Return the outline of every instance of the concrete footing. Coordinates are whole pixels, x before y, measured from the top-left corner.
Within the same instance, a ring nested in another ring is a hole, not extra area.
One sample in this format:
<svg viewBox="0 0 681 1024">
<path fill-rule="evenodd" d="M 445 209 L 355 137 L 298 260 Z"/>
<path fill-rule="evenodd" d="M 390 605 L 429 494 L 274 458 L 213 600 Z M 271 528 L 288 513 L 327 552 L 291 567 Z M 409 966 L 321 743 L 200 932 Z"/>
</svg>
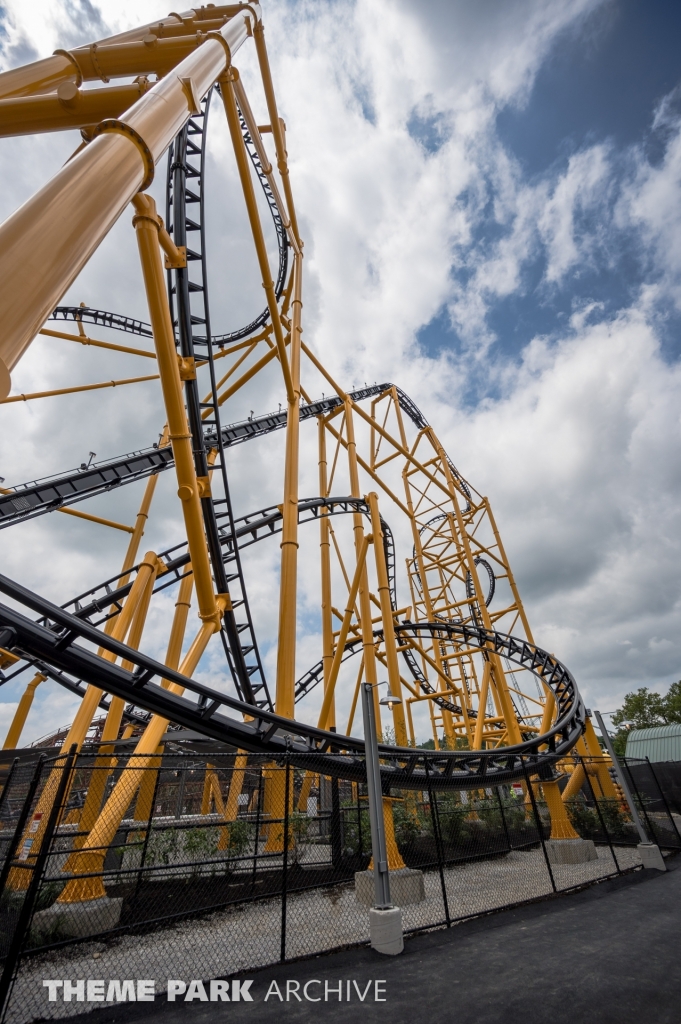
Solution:
<svg viewBox="0 0 681 1024">
<path fill-rule="evenodd" d="M 399 907 L 395 906 L 388 909 L 380 909 L 373 907 L 369 910 L 370 920 L 370 933 L 371 947 L 383 955 L 397 955 L 402 952 L 404 947 L 402 927 L 402 915 Z"/>
<path fill-rule="evenodd" d="M 41 937 L 46 941 L 50 938 L 82 938 L 112 929 L 118 925 L 121 915 L 123 899 L 103 897 L 98 899 L 73 903 L 62 903 L 56 902 L 46 909 L 35 914 L 32 922 L 31 931 L 36 938 Z"/>
<path fill-rule="evenodd" d="M 404 868 L 389 872 L 391 897 L 398 907 L 421 902 L 425 899 L 425 890 L 423 876 L 423 872 L 415 869 Z M 369 870 L 355 873 L 355 892 L 357 902 L 372 907 L 375 902 L 375 893 L 374 872 Z"/>
<path fill-rule="evenodd" d="M 666 865 L 658 845 L 647 843 L 639 843 L 637 848 L 640 855 L 643 867 L 660 871 L 666 871 Z"/>
<path fill-rule="evenodd" d="M 550 863 L 555 865 L 566 864 L 578 864 L 599 859 L 593 840 L 578 839 L 567 839 L 547 840 L 545 844 L 546 850 Z"/>
</svg>

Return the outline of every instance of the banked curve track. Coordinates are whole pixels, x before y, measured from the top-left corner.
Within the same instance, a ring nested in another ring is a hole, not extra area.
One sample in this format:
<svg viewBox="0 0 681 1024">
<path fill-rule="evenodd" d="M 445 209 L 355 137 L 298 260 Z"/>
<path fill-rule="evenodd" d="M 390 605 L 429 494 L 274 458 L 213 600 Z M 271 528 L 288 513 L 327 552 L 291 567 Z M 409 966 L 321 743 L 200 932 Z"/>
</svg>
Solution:
<svg viewBox="0 0 681 1024">
<path fill-rule="evenodd" d="M 305 755 L 300 763 L 323 774 L 361 782 L 365 777 L 362 759 L 364 741 L 287 719 L 202 684 L 109 637 L 84 620 L 51 603 L 0 574 L 0 590 L 17 608 L 0 602 L 0 645 L 21 657 L 42 662 L 67 679 L 84 680 L 125 701 L 213 739 L 244 750 L 276 757 L 288 756 L 294 764 L 298 755 Z M 548 732 L 514 746 L 475 752 L 441 751 L 434 757 L 428 752 L 428 768 L 419 749 L 379 746 L 384 760 L 381 772 L 386 792 L 392 787 L 408 789 L 471 789 L 502 784 L 524 776 L 526 771 L 550 779 L 553 765 L 572 748 L 582 734 L 586 719 L 586 710 L 570 671 L 551 654 L 525 641 L 468 624 L 438 622 L 401 623 L 396 628 L 398 636 L 449 636 L 499 655 L 537 675 L 554 694 L 557 710 L 556 722 Z M 99 656 L 92 648 L 100 647 L 134 666 L 130 671 Z M 177 696 L 160 685 L 164 679 L 184 687 L 185 695 Z M 40 623 L 29 617 L 27 611 L 39 614 Z"/>
</svg>

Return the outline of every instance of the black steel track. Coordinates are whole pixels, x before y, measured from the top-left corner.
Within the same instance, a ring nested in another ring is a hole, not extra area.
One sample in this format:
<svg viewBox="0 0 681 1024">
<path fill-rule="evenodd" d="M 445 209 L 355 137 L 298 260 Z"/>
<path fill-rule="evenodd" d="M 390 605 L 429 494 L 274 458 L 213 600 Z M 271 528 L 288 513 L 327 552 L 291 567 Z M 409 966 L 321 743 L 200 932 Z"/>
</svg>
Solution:
<svg viewBox="0 0 681 1024">
<path fill-rule="evenodd" d="M 213 465 L 213 486 L 218 475 L 224 496 L 221 502 L 231 532 L 234 528 L 230 491 L 225 462 L 212 346 L 205 230 L 205 181 L 207 128 L 212 89 L 202 101 L 200 112 L 192 116 L 170 147 L 168 163 L 166 222 L 175 244 L 186 250 L 186 267 L 168 271 L 168 295 L 180 356 L 193 361 L 197 355 L 196 345 L 201 341 L 208 365 L 211 387 L 209 400 L 202 402 L 195 372 L 185 383 L 185 396 L 189 426 L 192 436 L 195 470 L 198 479 L 209 480 L 209 447 L 205 437 L 206 428 L 216 439 L 216 459 Z M 200 497 L 207 543 L 217 593 L 230 595 L 229 605 L 224 613 L 221 626 L 221 639 L 231 675 L 240 698 L 254 705 L 272 706 L 254 628 L 237 544 L 233 553 L 232 570 L 228 577 L 222 555 L 215 501 L 210 493 Z M 197 327 L 205 332 L 200 338 L 194 333 Z"/>
<path fill-rule="evenodd" d="M 247 751 L 277 756 L 288 755 L 295 764 L 296 754 L 318 754 L 313 764 L 303 762 L 307 767 L 327 775 L 364 781 L 362 757 L 364 746 L 362 739 L 341 736 L 258 709 L 251 722 L 234 716 L 253 716 L 253 706 L 186 677 L 104 634 L 96 628 L 1 575 L 0 590 L 23 610 L 0 604 L 0 646 L 31 660 L 38 660 L 77 681 L 83 680 L 136 706 L 211 738 Z M 430 784 L 437 789 L 469 789 L 502 784 L 523 776 L 525 769 L 551 779 L 554 764 L 572 748 L 582 734 L 587 714 L 572 675 L 555 657 L 528 642 L 474 626 L 438 623 L 404 623 L 397 627 L 398 635 L 456 639 L 470 646 L 492 651 L 533 672 L 555 694 L 558 721 L 547 733 L 511 747 L 472 752 L 440 751 L 430 767 Z M 381 769 L 384 788 L 424 789 L 427 785 L 421 754 L 414 749 L 380 746 L 385 762 Z M 134 666 L 131 672 L 101 657 L 89 647 L 102 648 Z M 184 696 L 173 694 L 159 684 L 164 678 L 185 688 Z M 42 616 L 47 624 L 41 624 L 26 616 L 26 610 Z"/>
<path fill-rule="evenodd" d="M 0 494 L 0 529 L 19 523 L 106 492 L 122 485 L 140 480 L 174 466 L 172 450 L 153 445 L 145 449 L 80 469 L 76 469 L 50 477 L 17 485 L 6 494 Z M 205 430 L 205 444 L 209 449 L 217 447 L 220 441 L 225 449 L 269 434 L 286 427 L 287 411 L 281 410 L 221 427 L 219 432 L 209 425 Z M 337 395 L 320 399 L 300 406 L 300 420 L 304 422 L 329 413 L 343 403 Z M 426 422 L 420 411 L 404 392 L 396 388 L 400 407 L 420 430 Z M 349 395 L 355 402 L 376 397 L 394 386 L 390 382 L 351 391 Z M 460 484 L 467 486 L 457 474 Z"/>
</svg>

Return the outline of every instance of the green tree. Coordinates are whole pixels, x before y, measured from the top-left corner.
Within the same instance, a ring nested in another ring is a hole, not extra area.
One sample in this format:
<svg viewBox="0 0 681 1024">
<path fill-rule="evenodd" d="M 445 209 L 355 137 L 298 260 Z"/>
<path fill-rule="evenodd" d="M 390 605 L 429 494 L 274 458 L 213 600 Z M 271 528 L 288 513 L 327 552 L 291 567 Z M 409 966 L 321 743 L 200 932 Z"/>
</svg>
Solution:
<svg viewBox="0 0 681 1024">
<path fill-rule="evenodd" d="M 612 716 L 612 724 L 618 727 L 624 725 L 630 727 L 641 729 L 667 724 L 666 709 L 666 698 L 646 687 L 641 687 L 635 692 L 626 694 L 621 708 L 617 709 Z M 678 698 L 681 704 L 681 693 Z"/>
<path fill-rule="evenodd" d="M 681 680 L 671 684 L 668 692 L 663 699 L 664 703 L 664 712 L 667 723 L 681 723 Z"/>
</svg>

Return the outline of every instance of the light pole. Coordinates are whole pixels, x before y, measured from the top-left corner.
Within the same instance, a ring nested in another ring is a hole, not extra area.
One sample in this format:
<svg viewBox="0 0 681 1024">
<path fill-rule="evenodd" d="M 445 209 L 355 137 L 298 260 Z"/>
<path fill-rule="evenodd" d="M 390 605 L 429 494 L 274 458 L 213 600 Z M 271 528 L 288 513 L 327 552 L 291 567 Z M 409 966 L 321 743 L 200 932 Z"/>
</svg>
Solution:
<svg viewBox="0 0 681 1024">
<path fill-rule="evenodd" d="M 391 708 L 402 700 L 391 693 L 389 684 L 383 683 L 370 684 L 365 682 L 361 687 L 368 797 L 374 871 L 375 905 L 370 910 L 370 924 L 371 946 L 378 951 L 392 956 L 403 950 L 401 909 L 392 905 L 383 811 L 383 797 L 381 781 L 373 689 L 379 686 L 388 685 L 388 693 L 378 702 Z"/>
<path fill-rule="evenodd" d="M 640 838 L 638 849 L 644 867 L 663 871 L 667 871 L 666 866 L 659 847 L 648 836 L 641 820 L 626 777 L 622 767 L 617 757 L 609 735 L 600 712 L 596 709 L 594 713 L 598 722 L 604 742 L 609 754 L 621 788 L 624 794 Z"/>
</svg>

